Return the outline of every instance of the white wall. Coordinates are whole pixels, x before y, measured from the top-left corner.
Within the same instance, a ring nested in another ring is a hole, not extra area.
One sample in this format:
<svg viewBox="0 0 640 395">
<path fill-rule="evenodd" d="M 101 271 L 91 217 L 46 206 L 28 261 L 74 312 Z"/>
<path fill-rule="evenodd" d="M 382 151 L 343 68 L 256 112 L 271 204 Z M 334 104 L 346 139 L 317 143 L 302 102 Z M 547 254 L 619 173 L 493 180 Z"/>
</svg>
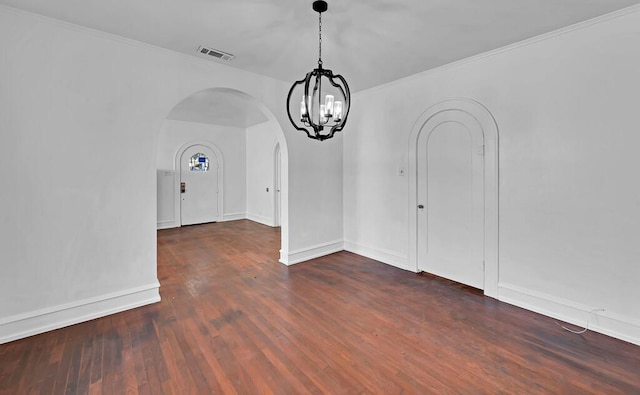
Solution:
<svg viewBox="0 0 640 395">
<path fill-rule="evenodd" d="M 277 138 L 272 121 L 259 124 L 246 128 L 246 167 L 247 171 L 246 180 L 247 202 L 247 218 L 263 224 L 273 226 L 274 222 L 274 172 L 275 168 L 274 155 Z"/>
<path fill-rule="evenodd" d="M 288 195 L 289 202 L 286 201 L 287 195 L 283 194 L 283 206 L 288 206 L 288 221 L 290 229 L 289 239 L 291 243 L 287 255 L 281 254 L 281 261 L 290 264 L 295 263 L 343 250 L 343 156 L 342 131 L 333 138 L 322 142 L 311 140 L 302 132 L 295 132 L 287 142 L 294 145 L 295 149 L 289 149 L 289 185 L 296 185 L 295 189 L 290 188 Z M 348 125 L 343 132 L 350 130 Z"/>
<path fill-rule="evenodd" d="M 164 170 L 157 169 L 157 183 L 156 187 L 157 193 L 157 229 L 175 228 L 178 218 L 175 207 L 178 202 L 175 191 L 176 185 L 179 179 L 174 169 Z"/>
<path fill-rule="evenodd" d="M 171 171 L 174 187 L 170 192 L 164 190 L 162 195 L 158 195 L 158 227 L 160 228 L 180 226 L 179 215 L 179 202 L 175 197 L 176 185 L 180 170 L 175 168 L 175 162 L 177 151 L 186 144 L 193 142 L 214 144 L 221 152 L 224 165 L 223 172 L 223 220 L 246 218 L 246 163 L 245 159 L 246 145 L 246 136 L 244 128 L 239 128 L 173 120 L 166 120 L 163 124 L 158 139 L 157 165 L 159 171 Z M 167 204 L 160 205 L 161 201 Z"/>
<path fill-rule="evenodd" d="M 408 269 L 409 178 L 396 175 L 398 167 L 408 167 L 409 136 L 414 123 L 429 106 L 448 98 L 465 97 L 479 101 L 493 113 L 499 128 L 499 227 L 499 299 L 581 325 L 589 321 L 590 328 L 640 344 L 640 228 L 640 184 L 638 180 L 640 136 L 637 117 L 640 87 L 640 12 L 627 13 L 608 18 L 538 40 L 405 79 L 354 95 L 349 131 L 344 135 L 344 213 L 345 243 L 347 248 Z M 604 312 L 588 313 L 601 307 Z"/>
<path fill-rule="evenodd" d="M 0 109 L 0 200 L 0 338 L 2 342 L 159 300 L 156 267 L 156 165 L 158 134 L 168 113 L 181 100 L 208 87 L 230 88 L 248 94 L 268 112 L 267 117 L 278 122 L 285 135 L 279 134 L 285 158 L 285 188 L 291 188 L 284 198 L 288 228 L 283 225 L 282 261 L 291 263 L 314 254 L 318 247 L 342 239 L 342 145 L 339 139 L 329 144 L 320 144 L 303 137 L 289 125 L 283 103 L 291 83 L 279 81 L 68 24 L 0 6 Z"/>
</svg>

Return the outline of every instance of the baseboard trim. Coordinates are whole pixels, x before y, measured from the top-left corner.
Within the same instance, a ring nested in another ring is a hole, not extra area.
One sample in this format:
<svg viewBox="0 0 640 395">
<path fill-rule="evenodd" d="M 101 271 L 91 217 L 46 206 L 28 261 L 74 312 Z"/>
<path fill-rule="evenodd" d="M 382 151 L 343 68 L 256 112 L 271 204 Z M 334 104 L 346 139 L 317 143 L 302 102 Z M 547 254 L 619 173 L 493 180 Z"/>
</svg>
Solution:
<svg viewBox="0 0 640 395">
<path fill-rule="evenodd" d="M 245 219 L 247 218 L 247 214 L 245 213 L 225 213 L 221 222 L 231 221 Z"/>
<path fill-rule="evenodd" d="M 588 329 L 612 337 L 640 346 L 640 322 L 606 310 L 593 312 L 602 306 L 590 306 L 566 300 L 546 294 L 502 282 L 498 286 L 498 299 L 504 302 L 575 325 L 582 328 L 586 327 L 588 322 Z"/>
<path fill-rule="evenodd" d="M 150 284 L 83 300 L 12 316 L 0 320 L 0 344 L 1 344 L 87 321 L 160 301 L 159 286 L 157 281 Z"/>
<path fill-rule="evenodd" d="M 267 217 L 260 215 L 255 214 L 247 213 L 246 218 L 249 220 L 265 225 L 273 227 L 274 226 L 272 218 Z"/>
<path fill-rule="evenodd" d="M 166 229 L 173 228 L 177 227 L 176 224 L 175 220 L 166 220 L 168 221 L 163 221 L 157 222 L 157 228 L 158 230 L 162 229 Z"/>
<path fill-rule="evenodd" d="M 349 241 L 344 241 L 344 250 L 384 263 L 401 269 L 414 272 L 414 271 L 409 268 L 408 257 L 396 254 L 394 251 L 379 249 Z"/>
<path fill-rule="evenodd" d="M 180 221 L 170 220 L 167 221 L 161 221 L 157 222 L 157 229 L 159 230 L 164 229 L 177 228 L 181 227 Z M 224 214 L 222 219 L 217 222 L 235 221 L 236 220 L 247 219 L 247 213 L 227 213 L 229 214 Z"/>
<path fill-rule="evenodd" d="M 307 248 L 297 250 L 286 253 L 281 252 L 280 262 L 288 266 L 310 260 L 344 250 L 343 241 L 339 240 L 340 241 L 335 241 L 311 246 Z"/>
</svg>

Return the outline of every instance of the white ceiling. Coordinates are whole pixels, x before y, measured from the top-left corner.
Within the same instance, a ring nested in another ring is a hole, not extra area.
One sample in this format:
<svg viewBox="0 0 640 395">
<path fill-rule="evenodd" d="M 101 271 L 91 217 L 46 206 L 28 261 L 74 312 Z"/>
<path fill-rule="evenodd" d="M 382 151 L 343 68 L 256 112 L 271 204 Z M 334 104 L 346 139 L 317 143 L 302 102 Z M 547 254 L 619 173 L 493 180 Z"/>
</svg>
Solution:
<svg viewBox="0 0 640 395">
<path fill-rule="evenodd" d="M 462 59 L 636 4 L 640 4 L 640 0 L 341 0 L 328 0 L 329 10 L 323 14 L 323 56 L 324 66 L 345 77 L 355 92 Z M 113 0 L 103 1 L 81 0 L 0 0 L 3 4 L 195 56 L 203 56 L 210 60 L 293 83 L 317 65 L 317 14 L 311 8 L 312 0 Z M 199 44 L 234 54 L 236 58 L 228 63 L 197 54 Z"/>
</svg>

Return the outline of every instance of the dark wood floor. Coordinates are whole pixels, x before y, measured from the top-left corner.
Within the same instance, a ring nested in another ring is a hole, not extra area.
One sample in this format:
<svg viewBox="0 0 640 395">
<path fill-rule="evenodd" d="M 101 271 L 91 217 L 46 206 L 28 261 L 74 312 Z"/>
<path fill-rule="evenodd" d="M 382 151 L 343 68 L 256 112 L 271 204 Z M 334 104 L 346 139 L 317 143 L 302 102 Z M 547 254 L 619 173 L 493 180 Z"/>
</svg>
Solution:
<svg viewBox="0 0 640 395">
<path fill-rule="evenodd" d="M 640 394 L 640 347 L 590 332 L 578 336 L 563 330 L 551 319 L 482 296 L 478 291 L 441 279 L 407 272 L 346 252 L 342 252 L 288 268 L 278 263 L 279 231 L 246 220 L 158 231 L 158 271 L 163 302 L 0 346 L 0 394 L 79 394 L 92 393 L 115 394 L 204 394 L 215 393 L 234 394 L 350 394 L 365 393 L 396 394 L 403 393 Z"/>
</svg>

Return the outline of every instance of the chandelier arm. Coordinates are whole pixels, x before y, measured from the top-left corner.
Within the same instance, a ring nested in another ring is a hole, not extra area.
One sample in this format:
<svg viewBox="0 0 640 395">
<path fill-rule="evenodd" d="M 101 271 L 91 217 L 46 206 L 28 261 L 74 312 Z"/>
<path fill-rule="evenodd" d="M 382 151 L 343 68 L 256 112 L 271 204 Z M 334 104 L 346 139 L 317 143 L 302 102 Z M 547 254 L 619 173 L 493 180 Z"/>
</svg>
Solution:
<svg viewBox="0 0 640 395">
<path fill-rule="evenodd" d="M 342 86 L 337 87 L 343 92 L 345 99 L 345 110 L 343 126 L 346 121 L 350 108 L 350 104 L 351 100 L 350 95 L 350 89 L 348 84 L 345 78 L 341 75 L 339 74 L 334 76 L 335 78 L 339 79 L 342 83 L 344 87 L 344 92 Z"/>
<path fill-rule="evenodd" d="M 308 79 L 305 85 L 305 95 L 309 90 L 309 83 L 311 78 L 315 77 L 313 92 L 318 92 L 318 97 L 320 101 L 321 93 L 321 87 L 320 82 L 323 72 L 322 68 L 318 68 L 309 73 L 308 74 Z M 321 119 L 321 115 L 319 112 L 320 108 L 318 104 L 317 110 L 318 112 L 318 123 L 315 123 L 314 117 L 311 111 L 314 106 L 312 105 L 308 112 L 309 116 L 309 124 L 314 130 L 315 136 L 320 136 L 320 131 L 323 130 L 323 125 Z M 309 102 L 313 101 L 313 93 L 309 97 Z"/>
<path fill-rule="evenodd" d="M 350 98 L 345 91 L 341 85 L 334 82 L 334 79 L 337 78 L 341 79 L 341 80 L 346 88 L 347 92 L 349 91 L 348 85 L 346 85 L 346 81 L 339 75 L 333 75 L 332 72 L 328 79 L 332 86 L 333 86 L 338 89 L 346 101 L 350 101 Z"/>
<path fill-rule="evenodd" d="M 319 131 L 322 130 L 322 125 L 315 123 L 312 115 L 312 110 L 314 106 L 311 103 L 313 99 L 313 94 L 310 94 L 305 101 L 306 103 L 308 100 L 307 106 L 307 110 L 309 125 L 313 130 L 313 134 L 307 129 L 305 129 L 307 136 L 313 139 L 319 139 L 320 135 Z M 318 88 L 319 72 L 317 68 L 306 74 L 305 83 L 305 87 L 304 91 L 305 95 L 309 92 L 309 86 L 312 78 L 316 77 L 315 78 L 313 90 L 315 92 Z M 318 116 L 319 121 L 320 123 L 320 116 Z"/>
<path fill-rule="evenodd" d="M 322 77 L 322 73 L 320 72 L 315 75 L 314 95 L 315 94 L 317 94 L 318 102 L 318 125 L 322 125 L 322 115 L 319 110 L 320 109 L 322 92 L 322 83 L 321 79 Z"/>
<path fill-rule="evenodd" d="M 337 127 L 340 125 L 334 125 L 330 130 L 330 132 L 326 135 L 319 136 L 322 138 L 318 139 L 321 141 L 332 138 L 336 132 L 340 132 L 342 129 L 342 127 Z"/>
<path fill-rule="evenodd" d="M 320 111 L 322 104 L 322 78 L 323 74 L 322 70 L 320 70 L 316 77 L 316 86 L 318 89 L 317 95 L 318 103 L 318 121 L 319 125 L 323 125 L 326 124 L 326 120 L 323 124 L 323 120 L 324 114 Z M 319 68 L 321 68 L 321 65 L 319 65 Z"/>
<path fill-rule="evenodd" d="M 314 70 L 306 74 L 304 91 L 305 95 L 305 102 L 310 101 L 307 105 L 307 110 L 309 125 L 313 129 L 315 137 L 309 137 L 316 139 L 320 136 L 319 131 L 323 128 L 320 122 L 320 116 L 318 115 L 319 122 L 317 125 L 314 121 L 312 111 L 313 106 L 309 107 L 312 103 L 311 102 L 313 99 L 313 93 L 306 98 L 309 91 L 309 87 L 311 78 L 315 77 L 314 85 L 313 90 L 314 92 L 318 90 L 318 82 L 321 75 L 321 69 L 314 69 Z M 308 135 L 310 135 L 309 131 L 305 129 Z"/>
<path fill-rule="evenodd" d="M 348 85 L 344 77 L 340 74 L 334 75 L 331 70 L 324 70 L 326 73 L 329 81 L 334 87 L 338 89 L 343 96 L 345 101 L 344 116 L 341 122 L 335 125 L 335 127 L 338 127 L 337 131 L 341 131 L 345 126 L 348 115 L 350 108 L 350 90 Z M 334 79 L 339 79 L 343 84 L 341 85 L 335 82 Z"/>
<path fill-rule="evenodd" d="M 292 86 L 289 91 L 287 98 L 287 114 L 292 125 L 299 131 L 304 131 L 309 138 L 315 139 L 315 137 L 309 133 L 309 132 L 306 128 L 298 126 L 298 124 L 294 121 L 292 117 L 289 109 L 290 105 L 291 97 L 296 86 L 304 83 L 308 78 L 311 73 L 307 73 L 307 76 L 303 79 L 296 81 Z M 305 107 L 307 107 L 306 101 L 305 99 Z M 309 109 L 307 108 L 307 114 L 309 113 Z"/>
</svg>

